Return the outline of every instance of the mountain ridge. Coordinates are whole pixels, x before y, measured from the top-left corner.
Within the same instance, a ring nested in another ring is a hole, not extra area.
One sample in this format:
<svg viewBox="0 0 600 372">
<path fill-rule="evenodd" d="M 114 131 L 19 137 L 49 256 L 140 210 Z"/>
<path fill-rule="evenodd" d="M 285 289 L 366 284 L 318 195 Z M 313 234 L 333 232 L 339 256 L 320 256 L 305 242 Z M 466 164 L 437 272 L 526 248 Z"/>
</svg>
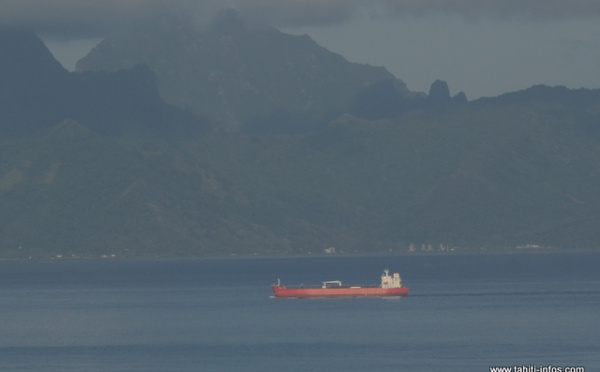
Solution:
<svg viewBox="0 0 600 372">
<path fill-rule="evenodd" d="M 162 23 L 160 27 L 141 25 L 124 35 L 107 38 L 77 63 L 77 71 L 94 70 L 116 71 L 137 64 L 147 64 L 157 75 L 162 97 L 168 102 L 196 113 L 216 117 L 230 129 L 252 131 L 253 127 L 282 116 L 291 117 L 305 117 L 304 121 L 318 122 L 327 121 L 343 112 L 360 89 L 384 79 L 395 80 L 405 96 L 411 94 L 404 85 L 384 68 L 352 63 L 320 46 L 306 35 L 298 36 L 285 34 L 272 27 L 246 28 L 236 11 L 221 12 L 210 29 L 199 29 L 187 20 L 179 18 Z"/>
</svg>

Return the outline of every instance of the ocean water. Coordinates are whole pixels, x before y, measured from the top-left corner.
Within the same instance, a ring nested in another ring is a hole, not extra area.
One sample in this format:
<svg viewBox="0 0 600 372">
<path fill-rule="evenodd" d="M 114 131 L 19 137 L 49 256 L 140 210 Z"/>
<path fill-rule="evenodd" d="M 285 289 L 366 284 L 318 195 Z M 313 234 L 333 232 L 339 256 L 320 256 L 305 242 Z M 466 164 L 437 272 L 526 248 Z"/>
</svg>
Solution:
<svg viewBox="0 0 600 372">
<path fill-rule="evenodd" d="M 587 371 L 600 371 L 600 252 L 576 252 L 568 253 L 538 253 L 244 258 L 147 261 L 0 262 L 0 371 L 91 371 L 376 371 L 489 371 L 489 366 L 558 366 L 582 366 Z M 393 299 L 369 298 L 300 300 L 272 298 L 270 286 L 280 278 L 284 284 L 318 284 L 324 280 L 341 280 L 348 284 L 376 284 L 384 267 L 399 272 L 412 293 L 406 297 Z"/>
</svg>

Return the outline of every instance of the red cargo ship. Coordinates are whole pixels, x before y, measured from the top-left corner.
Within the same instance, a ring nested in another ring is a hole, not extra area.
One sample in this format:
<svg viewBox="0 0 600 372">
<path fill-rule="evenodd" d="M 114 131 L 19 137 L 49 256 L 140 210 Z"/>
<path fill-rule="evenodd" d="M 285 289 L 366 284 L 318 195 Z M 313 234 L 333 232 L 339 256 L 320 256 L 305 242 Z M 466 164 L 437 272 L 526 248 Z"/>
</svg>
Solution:
<svg viewBox="0 0 600 372">
<path fill-rule="evenodd" d="M 302 286 L 288 287 L 281 285 L 279 279 L 277 285 L 272 286 L 275 297 L 294 298 L 336 297 L 376 297 L 403 296 L 409 294 L 409 288 L 402 286 L 402 282 L 399 273 L 395 273 L 391 277 L 388 270 L 386 269 L 382 275 L 380 285 L 354 286 L 343 286 L 341 281 L 323 281 L 321 286 Z"/>
</svg>

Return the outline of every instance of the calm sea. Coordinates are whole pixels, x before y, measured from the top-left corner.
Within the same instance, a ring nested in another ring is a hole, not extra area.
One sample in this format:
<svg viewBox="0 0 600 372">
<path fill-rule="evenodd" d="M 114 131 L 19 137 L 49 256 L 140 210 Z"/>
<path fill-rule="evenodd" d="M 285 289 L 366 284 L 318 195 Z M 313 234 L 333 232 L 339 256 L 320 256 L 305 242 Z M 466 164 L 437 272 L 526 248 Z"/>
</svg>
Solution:
<svg viewBox="0 0 600 372">
<path fill-rule="evenodd" d="M 285 258 L 238 258 L 156 261 L 0 262 L 0 371 L 79 371 L 372 371 L 489 371 L 489 366 L 584 366 L 586 371 L 600 371 L 600 252 L 578 252 L 570 253 L 539 253 L 305 257 Z M 412 294 L 400 299 L 369 298 L 302 300 L 271 298 L 270 285 L 280 278 L 284 284 L 318 284 L 323 280 L 341 280 L 349 284 L 376 284 L 383 268 L 399 271 Z"/>
</svg>

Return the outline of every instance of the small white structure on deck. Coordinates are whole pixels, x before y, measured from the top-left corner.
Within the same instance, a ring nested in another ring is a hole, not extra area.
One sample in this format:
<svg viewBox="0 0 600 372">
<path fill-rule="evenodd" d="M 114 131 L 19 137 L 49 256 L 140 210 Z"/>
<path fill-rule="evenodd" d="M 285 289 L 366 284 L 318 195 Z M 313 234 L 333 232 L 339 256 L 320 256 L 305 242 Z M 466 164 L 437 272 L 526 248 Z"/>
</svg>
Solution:
<svg viewBox="0 0 600 372">
<path fill-rule="evenodd" d="M 384 272 L 381 277 L 381 288 L 398 288 L 402 287 L 401 278 L 399 274 L 400 273 L 393 273 L 393 277 L 389 275 L 389 270 L 385 268 Z"/>
</svg>

